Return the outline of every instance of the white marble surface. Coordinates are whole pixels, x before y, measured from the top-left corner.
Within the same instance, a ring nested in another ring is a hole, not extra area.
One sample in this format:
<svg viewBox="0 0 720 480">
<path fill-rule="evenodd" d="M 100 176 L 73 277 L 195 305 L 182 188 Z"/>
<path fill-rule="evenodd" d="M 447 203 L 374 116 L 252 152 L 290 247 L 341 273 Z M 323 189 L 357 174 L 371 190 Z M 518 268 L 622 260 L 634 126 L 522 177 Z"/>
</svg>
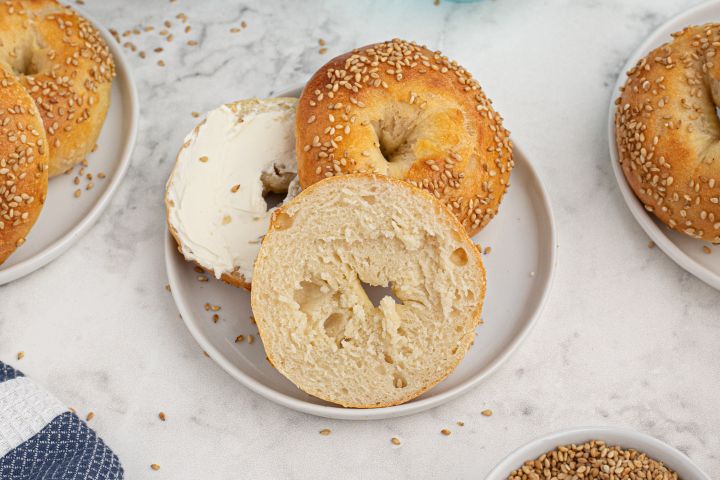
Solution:
<svg viewBox="0 0 720 480">
<path fill-rule="evenodd" d="M 594 424 L 632 427 L 681 448 L 713 478 L 720 478 L 720 294 L 683 271 L 657 249 L 647 249 L 647 239 L 623 203 L 609 165 L 605 127 L 611 85 L 629 53 L 656 26 L 696 0 L 500 0 L 461 5 L 424 0 L 349 2 L 242 1 L 86 1 L 86 9 L 108 26 L 122 30 L 172 20 L 175 40 L 170 44 L 155 33 L 129 38 L 148 53 L 148 59 L 130 55 L 143 107 L 139 136 L 128 177 L 103 218 L 76 246 L 48 267 L 0 289 L 0 357 L 23 370 L 80 412 L 95 411 L 91 424 L 121 457 L 129 478 L 220 479 L 271 477 L 304 478 L 343 476 L 374 478 L 482 478 L 506 453 L 540 434 L 570 426 Z M 332 54 L 397 35 L 439 48 L 474 72 L 506 119 L 514 137 L 539 168 L 552 197 L 560 234 L 559 262 L 554 289 L 542 319 L 520 350 L 494 375 L 469 394 L 430 412 L 394 420 L 352 423 L 315 418 L 274 405 L 239 385 L 202 353 L 178 317 L 171 296 L 165 291 L 163 186 L 183 136 L 197 121 L 190 115 L 242 97 L 267 95 L 302 82 Z M 174 15 L 186 13 L 193 32 L 183 33 Z M 327 40 L 328 54 L 318 54 L 318 38 Z M 241 33 L 228 32 L 243 21 L 248 25 Z M 404 442 L 398 448 L 389 443 L 394 435 Z M 495 412 L 489 419 L 479 413 L 488 407 Z M 333 429 L 329 437 L 317 435 L 321 428 Z M 164 424 L 156 416 L 161 410 L 168 414 Z M 24 360 L 14 360 L 19 350 L 27 352 Z M 453 430 L 450 437 L 440 435 L 442 427 Z M 199 40 L 199 46 L 186 46 L 186 39 Z M 150 471 L 150 463 L 161 464 L 161 471 Z M 160 45 L 166 50 L 159 55 L 151 51 Z"/>
</svg>

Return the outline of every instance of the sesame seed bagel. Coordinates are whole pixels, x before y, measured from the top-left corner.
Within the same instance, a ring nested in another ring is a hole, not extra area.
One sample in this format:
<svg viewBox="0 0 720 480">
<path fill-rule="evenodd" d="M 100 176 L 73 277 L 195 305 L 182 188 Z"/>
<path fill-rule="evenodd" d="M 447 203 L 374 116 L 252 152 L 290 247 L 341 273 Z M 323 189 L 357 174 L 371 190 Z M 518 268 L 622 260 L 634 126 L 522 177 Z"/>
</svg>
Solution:
<svg viewBox="0 0 720 480">
<path fill-rule="evenodd" d="M 280 372 L 305 392 L 330 402 L 352 408 L 373 408 L 394 405 L 410 401 L 446 377 L 460 362 L 471 345 L 480 317 L 485 290 L 485 273 L 480 254 L 457 219 L 437 198 L 400 180 L 381 175 L 355 174 L 332 177 L 315 184 L 275 211 L 255 264 L 251 294 L 252 310 L 269 360 Z M 366 286 L 389 287 L 392 293 L 374 303 Z"/>
<path fill-rule="evenodd" d="M 720 24 L 707 24 L 702 26 L 693 26 L 673 34 L 673 40 L 652 51 L 638 62 L 627 74 L 627 80 L 616 103 L 615 126 L 619 160 L 628 183 L 646 209 L 671 228 L 695 238 L 720 244 L 720 122 L 715 110 L 720 103 L 720 63 L 716 59 L 717 48 L 720 44 Z"/>
<path fill-rule="evenodd" d="M 84 159 L 93 150 L 105 119 L 110 103 L 111 86 L 115 68 L 108 46 L 94 27 L 75 11 L 52 0 L 11 0 L 0 3 L 0 64 L 15 74 L 35 101 L 43 120 L 49 145 L 49 177 L 58 175 Z"/>
<path fill-rule="evenodd" d="M 0 265 L 23 243 L 28 233 L 39 215 L 45 200 L 48 183 L 48 151 L 46 147 L 47 141 L 41 117 L 33 100 L 22 85 L 18 83 L 14 75 L 7 71 L 0 64 Z"/>
<path fill-rule="evenodd" d="M 495 112 L 480 86 L 465 69 L 440 54 L 417 44 L 396 39 L 354 50 L 329 61 L 309 81 L 300 98 L 296 120 L 296 138 L 299 178 L 303 188 L 325 178 L 346 173 L 378 173 L 407 181 L 429 192 L 448 206 L 472 236 L 494 217 L 507 187 L 513 163 L 511 142 L 500 115 Z"/>
</svg>

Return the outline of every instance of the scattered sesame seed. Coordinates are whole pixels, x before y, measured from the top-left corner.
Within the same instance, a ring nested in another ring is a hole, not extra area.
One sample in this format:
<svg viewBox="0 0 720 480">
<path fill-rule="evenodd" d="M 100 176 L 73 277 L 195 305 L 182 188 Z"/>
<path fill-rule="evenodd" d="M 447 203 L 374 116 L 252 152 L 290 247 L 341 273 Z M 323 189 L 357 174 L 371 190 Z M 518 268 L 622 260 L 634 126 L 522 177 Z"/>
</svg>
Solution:
<svg viewBox="0 0 720 480">
<path fill-rule="evenodd" d="M 459 421 L 455 423 L 459 426 L 462 427 L 466 424 L 462 421 Z"/>
<path fill-rule="evenodd" d="M 708 255 L 712 253 L 712 250 L 707 246 L 703 246 L 703 252 Z"/>
<path fill-rule="evenodd" d="M 392 437 L 391 439 L 391 443 L 394 445 L 398 446 L 401 445 L 401 441 L 396 437 Z"/>
<path fill-rule="evenodd" d="M 90 411 L 86 416 L 86 420 L 87 422 L 91 421 L 94 417 L 95 416 L 94 412 Z"/>
<path fill-rule="evenodd" d="M 318 50 L 319 54 L 325 54 L 328 50 L 327 48 L 323 47 Z"/>
<path fill-rule="evenodd" d="M 319 431 L 320 435 L 325 436 L 327 436 L 331 434 L 332 433 L 330 429 L 326 428 Z"/>
<path fill-rule="evenodd" d="M 484 416 L 489 417 L 493 415 L 493 411 L 489 409 L 485 409 L 487 410 L 484 410 L 480 413 Z"/>
<path fill-rule="evenodd" d="M 653 249 L 656 245 L 654 241 L 650 240 L 647 245 L 647 246 L 649 249 Z"/>
<path fill-rule="evenodd" d="M 21 351 L 17 353 L 17 360 L 22 360 L 25 356 L 25 352 L 23 351 Z"/>
<path fill-rule="evenodd" d="M 160 469 L 160 465 L 155 463 L 154 463 L 150 465 L 150 468 L 155 471 L 158 471 Z"/>
<path fill-rule="evenodd" d="M 238 335 L 235 339 L 235 343 L 239 343 L 243 342 L 244 338 L 244 336 L 242 335 Z"/>
<path fill-rule="evenodd" d="M 451 431 L 445 428 L 441 430 L 441 434 L 445 436 L 447 436 L 451 435 Z"/>
</svg>

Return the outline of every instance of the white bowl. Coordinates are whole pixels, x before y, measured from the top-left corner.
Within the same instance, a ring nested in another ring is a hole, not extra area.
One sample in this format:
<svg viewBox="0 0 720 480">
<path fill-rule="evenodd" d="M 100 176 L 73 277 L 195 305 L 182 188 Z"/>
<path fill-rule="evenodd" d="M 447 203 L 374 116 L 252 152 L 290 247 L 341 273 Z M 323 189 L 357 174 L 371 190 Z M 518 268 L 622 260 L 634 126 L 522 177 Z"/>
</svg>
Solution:
<svg viewBox="0 0 720 480">
<path fill-rule="evenodd" d="M 576 428 L 553 433 L 537 439 L 517 449 L 500 462 L 487 476 L 485 480 L 506 480 L 510 474 L 529 460 L 533 460 L 545 453 L 554 450 L 557 446 L 571 444 L 581 444 L 591 440 L 604 440 L 609 447 L 617 445 L 627 449 L 631 448 L 646 454 L 651 458 L 661 462 L 676 472 L 681 480 L 710 480 L 709 476 L 704 473 L 685 455 L 678 450 L 650 436 L 633 430 L 610 427 L 578 427 Z"/>
<path fill-rule="evenodd" d="M 83 11 L 77 10 L 98 29 L 109 47 L 116 65 L 116 77 L 113 82 L 110 108 L 97 143 L 99 148 L 88 156 L 89 166 L 86 170 L 95 174 L 93 190 L 85 190 L 86 181 L 77 186 L 73 182 L 74 175 L 58 175 L 50 180 L 45 204 L 38 219 L 27 237 L 26 242 L 11 255 L 0 267 L 0 285 L 13 281 L 42 267 L 63 253 L 82 237 L 93 225 L 110 203 L 128 168 L 137 133 L 139 110 L 137 93 L 129 65 L 117 42 L 107 30 Z M 82 192 L 80 198 L 75 198 L 74 193 L 79 187 Z M 105 180 L 97 177 L 99 171 L 106 174 Z"/>
<path fill-rule="evenodd" d="M 712 0 L 689 9 L 672 18 L 654 31 L 636 50 L 628 59 L 617 80 L 611 98 L 608 119 L 608 136 L 612 166 L 622 195 L 635 219 L 659 248 L 680 266 L 711 286 L 720 290 L 720 247 L 690 237 L 670 229 L 653 215 L 647 212 L 628 184 L 619 162 L 616 147 L 614 120 L 615 100 L 618 96 L 620 87 L 624 84 L 627 72 L 642 57 L 650 51 L 671 39 L 671 34 L 689 25 L 720 21 L 720 0 Z M 713 253 L 709 255 L 703 252 L 703 246 L 708 246 Z"/>
<path fill-rule="evenodd" d="M 496 369 L 515 351 L 537 320 L 550 290 L 555 264 L 556 232 L 547 194 L 530 162 L 515 142 L 515 167 L 511 179 L 512 186 L 504 198 L 499 215 L 474 238 L 475 242 L 492 248 L 492 252 L 484 257 L 488 284 L 483 316 L 485 323 L 478 328 L 475 343 L 461 363 L 449 377 L 413 401 L 397 406 L 373 409 L 348 409 L 327 403 L 302 392 L 268 363 L 255 325 L 250 322 L 251 311 L 249 293 L 211 278 L 209 282 L 199 282 L 193 265 L 184 260 L 171 236 L 166 234 L 166 266 L 173 297 L 187 327 L 205 352 L 233 377 L 252 390 L 275 402 L 306 413 L 332 418 L 361 420 L 395 417 L 418 412 L 434 407 L 454 398 L 478 384 Z M 213 323 L 210 319 L 212 313 L 204 310 L 205 302 L 222 306 L 219 322 Z M 239 334 L 252 334 L 258 340 L 251 345 L 233 343 Z M 281 96 L 299 96 L 301 88 L 278 94 Z"/>
</svg>

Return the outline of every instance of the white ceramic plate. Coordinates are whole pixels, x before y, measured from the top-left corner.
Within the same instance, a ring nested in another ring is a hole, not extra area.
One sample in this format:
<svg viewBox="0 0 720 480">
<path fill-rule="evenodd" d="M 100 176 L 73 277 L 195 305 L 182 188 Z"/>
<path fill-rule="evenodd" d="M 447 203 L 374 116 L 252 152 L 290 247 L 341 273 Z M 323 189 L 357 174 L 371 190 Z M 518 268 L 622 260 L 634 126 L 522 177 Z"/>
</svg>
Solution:
<svg viewBox="0 0 720 480">
<path fill-rule="evenodd" d="M 619 94 L 620 87 L 625 83 L 627 71 L 634 66 L 639 59 L 650 51 L 671 39 L 671 33 L 678 31 L 687 26 L 720 21 L 720 1 L 712 0 L 685 11 L 669 20 L 651 34 L 629 58 L 619 76 L 615 86 L 610 104 L 608 119 L 608 133 L 612 166 L 622 194 L 634 217 L 656 245 L 680 266 L 716 289 L 720 289 L 720 247 L 690 237 L 672 230 L 646 211 L 629 186 L 625 178 L 617 156 L 614 122 L 614 103 Z M 703 246 L 708 246 L 713 252 L 709 255 L 704 253 Z"/>
<path fill-rule="evenodd" d="M 457 369 L 446 379 L 416 399 L 403 405 L 374 409 L 347 409 L 329 404 L 304 393 L 268 364 L 255 326 L 251 322 L 250 296 L 248 292 L 233 287 L 211 278 L 209 282 L 200 282 L 192 264 L 186 262 L 178 252 L 175 242 L 170 235 L 166 235 L 166 264 L 173 297 L 187 326 L 204 351 L 224 369 L 247 387 L 273 401 L 294 409 L 324 417 L 344 419 L 375 419 L 402 416 L 431 408 L 451 399 L 473 387 L 492 372 L 517 348 L 537 319 L 550 289 L 555 263 L 556 233 L 548 197 L 534 169 L 516 144 L 514 153 L 515 165 L 511 179 L 512 185 L 504 199 L 498 216 L 480 233 L 474 237 L 475 242 L 493 249 L 484 257 L 488 284 L 483 316 L 485 323 L 478 328 L 475 343 Z M 220 320 L 214 324 L 211 318 L 214 312 L 205 310 L 204 304 L 221 305 Z M 240 334 L 254 336 L 256 340 L 251 346 L 246 341 L 237 344 L 233 341 Z M 282 96 L 299 96 L 301 88 L 280 94 Z"/>
<path fill-rule="evenodd" d="M 127 62 L 115 39 L 101 26 L 84 12 L 80 12 L 98 28 L 109 46 L 115 61 L 117 74 L 112 87 L 111 105 L 97 143 L 99 149 L 88 156 L 89 166 L 83 174 L 93 173 L 93 189 L 85 190 L 88 181 L 85 177 L 78 186 L 72 182 L 79 171 L 79 166 L 75 166 L 71 175 L 60 175 L 50 180 L 46 202 L 24 245 L 17 249 L 0 267 L 0 286 L 30 273 L 45 265 L 64 252 L 85 233 L 89 230 L 109 203 L 128 167 L 137 132 L 139 108 L 135 85 Z M 75 199 L 74 192 L 81 188 L 81 196 Z M 107 176 L 103 180 L 96 176 L 101 172 Z"/>
<path fill-rule="evenodd" d="M 618 445 L 624 448 L 631 448 L 647 454 L 651 458 L 661 462 L 673 470 L 684 480 L 711 480 L 688 457 L 676 449 L 650 436 L 631 430 L 609 427 L 580 427 L 551 434 L 538 439 L 521 447 L 509 455 L 489 473 L 485 480 L 506 480 L 513 471 L 523 465 L 525 461 L 535 459 L 544 453 L 552 450 L 561 445 L 584 443 L 591 440 L 603 440 L 610 446 Z"/>
</svg>

